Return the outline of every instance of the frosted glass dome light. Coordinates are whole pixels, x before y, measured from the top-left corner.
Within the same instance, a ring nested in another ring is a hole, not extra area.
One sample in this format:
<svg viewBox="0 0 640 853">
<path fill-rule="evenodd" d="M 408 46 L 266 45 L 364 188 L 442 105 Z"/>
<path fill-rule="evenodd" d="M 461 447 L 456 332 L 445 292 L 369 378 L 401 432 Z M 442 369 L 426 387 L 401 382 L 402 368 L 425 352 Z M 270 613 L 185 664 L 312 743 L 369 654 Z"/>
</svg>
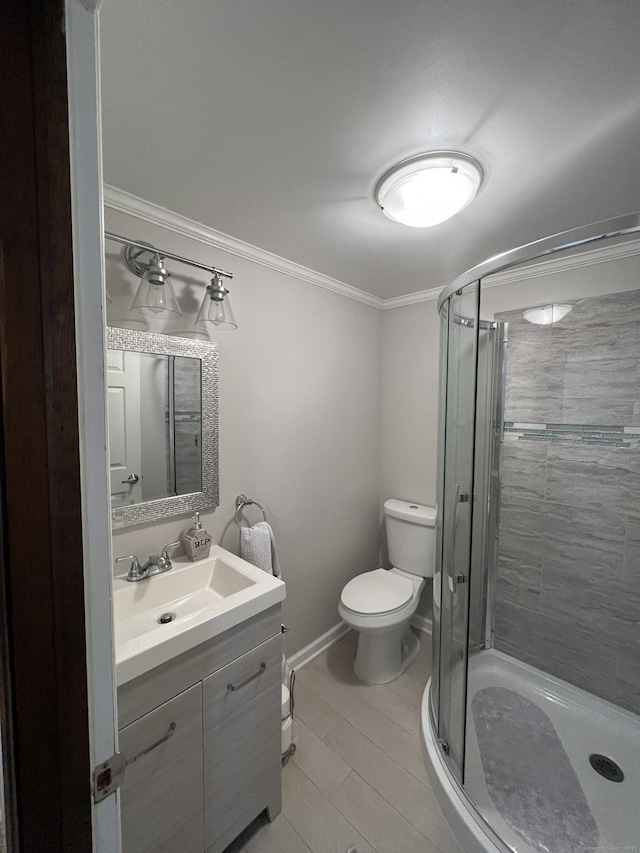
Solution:
<svg viewBox="0 0 640 853">
<path fill-rule="evenodd" d="M 432 152 L 405 160 L 387 172 L 378 182 L 375 192 L 376 201 L 386 216 L 394 221 L 413 227 L 429 227 L 440 223 L 452 217 L 472 201 L 480 186 L 483 174 L 480 165 L 469 155 L 451 152 Z"/>
<path fill-rule="evenodd" d="M 553 304 L 529 309 L 523 312 L 523 318 L 532 324 L 541 325 L 550 325 L 559 321 L 571 311 L 573 306 L 569 304 Z"/>
</svg>

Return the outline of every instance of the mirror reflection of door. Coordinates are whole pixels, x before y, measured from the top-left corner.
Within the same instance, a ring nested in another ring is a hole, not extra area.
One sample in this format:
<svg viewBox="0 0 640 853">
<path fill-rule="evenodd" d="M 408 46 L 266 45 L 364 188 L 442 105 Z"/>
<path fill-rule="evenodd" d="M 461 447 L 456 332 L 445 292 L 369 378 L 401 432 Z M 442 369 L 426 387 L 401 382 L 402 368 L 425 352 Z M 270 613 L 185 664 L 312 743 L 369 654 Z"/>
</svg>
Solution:
<svg viewBox="0 0 640 853">
<path fill-rule="evenodd" d="M 138 359 L 140 379 L 138 392 L 139 396 L 139 418 L 137 429 L 141 436 L 141 470 L 142 492 L 140 500 L 145 501 L 159 500 L 176 494 L 173 475 L 171 423 L 169 413 L 172 407 L 171 356 L 152 353 L 138 353 L 126 352 L 127 359 Z"/>
<path fill-rule="evenodd" d="M 202 488 L 202 399 L 200 359 L 155 353 L 107 349 L 108 417 L 110 458 L 111 507 L 127 506 L 174 496 L 200 492 Z"/>
<path fill-rule="evenodd" d="M 110 486 L 112 505 L 116 506 L 138 503 L 142 500 L 140 406 L 140 361 L 137 353 L 107 350 L 108 422 L 110 466 Z"/>
</svg>

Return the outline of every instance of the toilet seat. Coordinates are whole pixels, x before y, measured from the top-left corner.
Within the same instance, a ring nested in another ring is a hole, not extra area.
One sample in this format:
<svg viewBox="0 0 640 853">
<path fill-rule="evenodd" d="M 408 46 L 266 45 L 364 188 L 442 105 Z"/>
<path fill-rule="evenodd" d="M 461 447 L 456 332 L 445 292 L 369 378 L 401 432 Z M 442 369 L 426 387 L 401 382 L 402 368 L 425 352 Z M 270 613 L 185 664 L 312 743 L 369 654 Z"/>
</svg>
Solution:
<svg viewBox="0 0 640 853">
<path fill-rule="evenodd" d="M 414 584 L 407 578 L 381 568 L 361 574 L 349 581 L 343 589 L 341 597 L 341 604 L 347 610 L 355 614 L 368 615 L 389 614 L 402 609 L 411 599 L 414 593 Z"/>
</svg>

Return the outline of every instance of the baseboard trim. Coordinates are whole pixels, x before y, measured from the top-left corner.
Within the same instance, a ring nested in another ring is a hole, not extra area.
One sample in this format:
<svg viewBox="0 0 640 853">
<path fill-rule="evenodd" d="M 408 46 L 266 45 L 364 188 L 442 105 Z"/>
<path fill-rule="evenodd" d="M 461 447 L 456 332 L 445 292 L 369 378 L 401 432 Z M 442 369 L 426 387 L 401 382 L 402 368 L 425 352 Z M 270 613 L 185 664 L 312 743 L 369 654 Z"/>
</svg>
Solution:
<svg viewBox="0 0 640 853">
<path fill-rule="evenodd" d="M 309 663 L 348 633 L 350 627 L 342 621 L 287 659 L 290 669 L 298 670 Z M 432 634 L 432 622 L 431 618 L 415 614 L 410 623 L 415 629 L 425 633 Z"/>
<path fill-rule="evenodd" d="M 288 664 L 291 669 L 299 670 L 325 651 L 345 635 L 350 629 L 349 625 L 341 621 L 319 637 L 287 659 Z"/>
<path fill-rule="evenodd" d="M 418 630 L 428 634 L 432 634 L 432 619 L 428 617 L 422 616 L 415 613 L 411 621 L 411 625 Z"/>
</svg>

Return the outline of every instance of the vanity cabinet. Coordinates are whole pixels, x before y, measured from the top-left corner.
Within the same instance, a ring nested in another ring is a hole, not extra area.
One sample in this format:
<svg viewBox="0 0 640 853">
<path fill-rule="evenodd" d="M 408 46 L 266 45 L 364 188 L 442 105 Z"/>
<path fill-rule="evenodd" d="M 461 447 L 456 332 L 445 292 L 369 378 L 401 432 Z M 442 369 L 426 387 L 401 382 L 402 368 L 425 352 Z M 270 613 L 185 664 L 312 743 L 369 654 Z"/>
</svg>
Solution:
<svg viewBox="0 0 640 853">
<path fill-rule="evenodd" d="M 266 805 L 272 820 L 281 810 L 280 770 L 281 766 L 281 739 L 280 710 L 277 714 L 277 726 L 270 724 L 274 707 L 281 707 L 281 673 L 282 643 L 280 637 L 275 637 L 203 680 L 205 847 L 209 853 L 220 853 Z"/>
<path fill-rule="evenodd" d="M 202 742 L 202 684 L 197 684 L 120 731 L 120 750 L 127 762 L 124 782 L 121 789 L 121 819 L 124 850 L 142 853 L 203 853 Z"/>
<path fill-rule="evenodd" d="M 266 807 L 272 820 L 281 810 L 281 700 L 280 691 L 282 648 L 280 606 L 276 606 L 167 662 L 118 688 L 118 706 L 120 722 L 120 750 L 127 763 L 121 796 L 123 853 L 220 853 Z"/>
</svg>

